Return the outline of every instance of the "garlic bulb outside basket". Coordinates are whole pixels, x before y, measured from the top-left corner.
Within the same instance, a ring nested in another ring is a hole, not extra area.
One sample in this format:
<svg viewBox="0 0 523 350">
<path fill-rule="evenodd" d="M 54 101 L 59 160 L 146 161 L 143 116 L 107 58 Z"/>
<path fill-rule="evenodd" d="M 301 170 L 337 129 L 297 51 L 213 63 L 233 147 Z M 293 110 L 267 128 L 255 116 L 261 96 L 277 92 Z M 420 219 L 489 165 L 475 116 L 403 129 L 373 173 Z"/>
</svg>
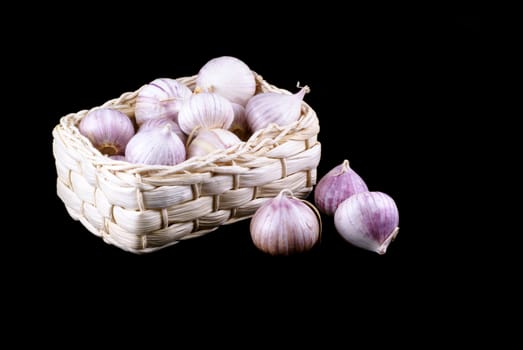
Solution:
<svg viewBox="0 0 523 350">
<path fill-rule="evenodd" d="M 393 199 L 385 193 L 379 192 L 360 192 L 349 197 L 338 206 L 334 218 L 336 230 L 347 241 L 355 246 L 381 254 L 385 254 L 388 247 L 391 242 L 396 236 L 399 230 L 398 224 L 399 220 L 399 215 L 397 207 Z"/>
<path fill-rule="evenodd" d="M 250 227 L 251 237 L 256 247 L 261 250 L 272 255 L 287 255 L 304 252 L 309 250 L 318 242 L 321 232 L 321 219 L 319 214 L 315 208 L 309 203 L 293 196 L 292 191 L 284 189 L 275 197 L 270 199 L 257 210 L 251 220 Z"/>
<path fill-rule="evenodd" d="M 344 160 L 343 163 L 335 167 L 322 177 L 316 186 L 314 194 L 315 203 L 319 210 L 329 216 L 333 216 L 339 204 L 347 198 L 356 193 L 368 191 L 368 187 L 360 176 L 355 171 L 350 168 L 348 160 Z"/>
</svg>

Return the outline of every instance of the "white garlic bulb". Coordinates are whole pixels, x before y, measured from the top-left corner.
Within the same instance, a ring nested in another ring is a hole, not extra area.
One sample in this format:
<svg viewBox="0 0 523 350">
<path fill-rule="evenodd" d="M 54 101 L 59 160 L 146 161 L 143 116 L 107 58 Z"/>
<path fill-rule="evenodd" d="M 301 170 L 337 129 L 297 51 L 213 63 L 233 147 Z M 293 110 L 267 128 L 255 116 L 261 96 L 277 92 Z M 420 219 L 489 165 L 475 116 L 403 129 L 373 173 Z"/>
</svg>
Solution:
<svg viewBox="0 0 523 350">
<path fill-rule="evenodd" d="M 179 110 L 184 101 L 188 99 L 192 95 L 192 91 L 186 86 L 173 79 L 161 78 L 153 81 L 145 86 L 140 90 L 136 99 L 135 112 L 136 123 L 140 125 L 148 119 L 163 118 L 169 118 L 176 121 Z"/>
<path fill-rule="evenodd" d="M 242 105 L 235 103 L 231 103 L 234 113 L 234 118 L 232 123 L 229 129 L 231 131 L 238 136 L 241 140 L 246 141 L 249 137 L 251 133 L 246 117 L 245 113 L 245 109 Z"/>
<path fill-rule="evenodd" d="M 232 124 L 234 117 L 233 107 L 229 101 L 220 95 L 213 93 L 199 93 L 191 96 L 191 98 L 185 103 L 183 105 L 178 115 L 178 123 L 183 132 L 188 135 L 197 127 L 210 129 L 217 128 L 228 129 Z"/>
<path fill-rule="evenodd" d="M 171 128 L 169 123 L 162 128 L 153 128 L 148 131 L 139 132 L 131 139 L 127 145 L 125 153 L 126 160 L 131 163 L 153 165 L 175 165 L 185 160 L 185 147 L 181 140 Z"/>
<path fill-rule="evenodd" d="M 261 250 L 272 255 L 288 255 L 307 251 L 311 249 L 320 238 L 321 230 L 321 219 L 319 214 L 315 208 L 309 203 L 299 199 L 293 196 L 291 190 L 282 190 L 276 197 L 269 200 L 265 203 L 257 210 L 252 218 L 250 225 L 251 238 L 256 247 Z"/>
<path fill-rule="evenodd" d="M 251 97 L 255 94 L 256 86 L 255 78 L 253 73 L 245 63 L 237 58 L 228 56 L 221 56 L 213 59 L 207 62 L 199 71 L 196 82 L 197 88 L 203 91 L 217 93 L 226 98 L 230 101 L 244 106 Z"/>
<path fill-rule="evenodd" d="M 138 132 L 148 131 L 154 128 L 161 128 L 168 124 L 171 126 L 172 132 L 173 130 L 185 145 L 187 137 L 176 122 L 169 118 L 156 118 L 154 119 L 150 119 L 145 121 L 139 128 Z"/>
<path fill-rule="evenodd" d="M 202 129 L 190 143 L 187 149 L 187 159 L 199 156 L 204 156 L 217 150 L 221 150 L 229 148 L 229 147 L 242 142 L 235 134 L 230 131 L 222 129 Z"/>
<path fill-rule="evenodd" d="M 248 102 L 246 106 L 246 118 L 252 132 L 265 128 L 270 124 L 274 123 L 280 126 L 285 126 L 299 119 L 301 112 L 301 106 L 304 95 L 311 90 L 306 86 L 295 94 L 291 95 L 272 92 L 263 93 L 253 96 Z"/>
<path fill-rule="evenodd" d="M 134 134 L 134 127 L 128 116 L 120 111 L 108 108 L 101 108 L 89 112 L 81 121 L 78 128 L 80 132 L 90 140 L 94 147 L 98 149 L 101 153 L 108 155 L 119 155 L 123 154 L 127 144 Z"/>
</svg>

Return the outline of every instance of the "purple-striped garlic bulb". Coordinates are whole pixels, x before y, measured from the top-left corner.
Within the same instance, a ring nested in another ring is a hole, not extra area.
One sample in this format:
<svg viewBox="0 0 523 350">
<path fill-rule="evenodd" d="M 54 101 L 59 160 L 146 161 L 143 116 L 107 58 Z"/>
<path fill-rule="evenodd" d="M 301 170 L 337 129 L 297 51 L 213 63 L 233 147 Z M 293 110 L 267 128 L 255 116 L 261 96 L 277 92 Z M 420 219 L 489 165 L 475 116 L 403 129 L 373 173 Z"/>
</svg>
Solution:
<svg viewBox="0 0 523 350">
<path fill-rule="evenodd" d="M 265 128 L 270 124 L 274 123 L 280 126 L 285 126 L 299 119 L 301 112 L 302 101 L 306 93 L 311 90 L 305 85 L 300 91 L 294 94 L 287 94 L 272 92 L 261 93 L 254 96 L 247 103 L 245 112 L 248 124 L 252 132 Z"/>
<path fill-rule="evenodd" d="M 136 123 L 139 125 L 150 119 L 163 118 L 169 118 L 177 121 L 178 113 L 183 103 L 192 96 L 192 91 L 186 86 L 173 79 L 165 78 L 159 78 L 146 85 L 140 90 L 136 99 L 135 112 Z"/>
<path fill-rule="evenodd" d="M 195 128 L 209 129 L 216 128 L 228 129 L 232 124 L 234 117 L 233 107 L 229 101 L 223 97 L 215 93 L 203 93 L 193 94 L 189 100 L 183 104 L 178 115 L 178 124 L 185 134 L 190 135 Z"/>
<path fill-rule="evenodd" d="M 251 238 L 255 246 L 262 251 L 272 255 L 289 255 L 297 253 L 301 253 L 309 250 L 318 242 L 321 232 L 321 219 L 319 213 L 311 204 L 293 196 L 290 190 L 284 189 L 275 197 L 270 199 L 257 210 L 252 218 L 250 225 Z"/>
<path fill-rule="evenodd" d="M 148 131 L 139 132 L 131 139 L 127 145 L 125 153 L 126 160 L 130 163 L 152 165 L 174 165 L 184 161 L 186 153 L 184 144 L 172 129 L 171 125 L 167 124 L 161 128 L 153 128 Z"/>
<path fill-rule="evenodd" d="M 138 132 L 143 132 L 148 131 L 155 128 L 161 128 L 168 124 L 171 126 L 171 130 L 175 132 L 184 144 L 186 143 L 187 137 L 183 132 L 177 123 L 173 120 L 169 118 L 156 118 L 147 120 L 139 127 Z"/>
<path fill-rule="evenodd" d="M 389 245 L 399 232 L 399 215 L 397 207 L 393 199 L 385 193 L 379 192 L 361 192 L 351 196 L 341 203 L 336 210 L 334 218 L 336 230 L 347 241 L 353 245 L 380 254 L 385 254 Z"/>
<path fill-rule="evenodd" d="M 322 177 L 316 186 L 314 196 L 315 203 L 319 210 L 325 214 L 331 216 L 333 216 L 339 204 L 352 195 L 356 193 L 368 191 L 368 187 L 360 176 L 355 171 L 350 168 L 348 160 L 344 160 L 343 163 L 335 167 Z"/>
<path fill-rule="evenodd" d="M 78 127 L 80 132 L 90 140 L 94 147 L 98 149 L 101 153 L 108 155 L 123 155 L 127 144 L 134 134 L 134 127 L 129 117 L 124 113 L 114 109 L 106 108 L 99 108 L 88 113 L 81 121 Z"/>
</svg>

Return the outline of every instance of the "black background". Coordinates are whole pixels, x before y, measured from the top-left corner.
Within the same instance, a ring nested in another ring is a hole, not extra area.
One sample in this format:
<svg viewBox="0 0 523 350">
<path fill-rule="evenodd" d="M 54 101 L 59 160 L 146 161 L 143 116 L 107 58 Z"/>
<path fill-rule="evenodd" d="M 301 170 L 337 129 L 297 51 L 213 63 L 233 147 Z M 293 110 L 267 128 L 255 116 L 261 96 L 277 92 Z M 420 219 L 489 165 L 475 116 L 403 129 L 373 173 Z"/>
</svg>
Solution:
<svg viewBox="0 0 523 350">
<path fill-rule="evenodd" d="M 28 230 L 15 244 L 22 247 L 16 259 L 29 264 L 28 275 L 21 275 L 45 295 L 54 296 L 51 309 L 72 297 L 79 303 L 103 299 L 108 308 L 147 309 L 168 305 L 174 309 L 188 306 L 200 310 L 204 308 L 244 308 L 246 313 L 258 315 L 313 309 L 336 313 L 360 308 L 395 316 L 408 306 L 427 305 L 435 310 L 442 297 L 452 295 L 445 282 L 453 283 L 468 276 L 465 267 L 444 268 L 449 260 L 457 254 L 457 247 L 442 242 L 441 235 L 452 234 L 441 211 L 434 211 L 434 200 L 447 194 L 433 177 L 458 161 L 442 152 L 438 144 L 455 142 L 461 130 L 455 122 L 471 118 L 467 113 L 477 79 L 477 52 L 480 41 L 480 18 L 469 11 L 423 12 L 411 15 L 404 11 L 349 13 L 333 7 L 326 17 L 308 7 L 305 13 L 290 14 L 277 11 L 250 11 L 245 15 L 222 16 L 210 21 L 191 16 L 191 21 L 175 14 L 156 19 L 144 13 L 132 18 L 100 13 L 80 18 L 66 17 L 53 26 L 42 25 L 31 38 L 35 45 L 28 45 L 29 57 L 34 57 L 27 72 L 41 87 L 31 101 L 38 106 L 37 126 L 33 129 L 39 141 L 37 162 L 42 175 L 38 189 L 39 209 L 24 217 Z M 290 257 L 271 257 L 260 252 L 251 244 L 248 220 L 226 226 L 203 237 L 187 241 L 151 254 L 138 256 L 108 245 L 71 219 L 56 194 L 56 174 L 51 146 L 51 131 L 63 115 L 98 105 L 159 77 L 193 76 L 208 59 L 222 55 L 237 56 L 274 85 L 294 91 L 297 81 L 312 88 L 305 99 L 318 114 L 321 130 L 322 156 L 318 171 L 318 178 L 347 158 L 371 189 L 387 193 L 395 199 L 400 213 L 400 233 L 384 256 L 358 249 L 345 242 L 335 231 L 332 218 L 324 216 L 322 242 L 309 253 Z"/>
</svg>

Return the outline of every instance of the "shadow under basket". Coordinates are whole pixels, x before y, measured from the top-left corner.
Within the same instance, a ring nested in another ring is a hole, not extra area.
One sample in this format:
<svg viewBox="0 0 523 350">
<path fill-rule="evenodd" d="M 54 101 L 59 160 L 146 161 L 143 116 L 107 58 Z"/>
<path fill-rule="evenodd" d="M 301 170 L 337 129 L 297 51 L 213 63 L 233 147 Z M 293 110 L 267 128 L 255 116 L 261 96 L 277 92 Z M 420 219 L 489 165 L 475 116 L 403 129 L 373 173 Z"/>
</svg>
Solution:
<svg viewBox="0 0 523 350">
<path fill-rule="evenodd" d="M 204 157 L 192 158 L 174 166 L 149 166 L 113 160 L 99 152 L 79 131 L 78 124 L 89 111 L 85 110 L 63 116 L 53 131 L 53 149 L 57 172 L 57 193 L 72 218 L 81 222 L 88 230 L 108 243 L 133 253 L 149 253 L 187 239 L 198 237 L 215 230 L 221 226 L 251 217 L 261 205 L 284 189 L 290 189 L 298 198 L 305 198 L 312 190 L 317 178 L 317 168 L 321 155 L 321 146 L 317 139 L 319 123 L 316 113 L 303 101 L 299 121 L 283 127 L 273 124 L 252 134 L 248 140 L 225 150 L 216 152 Z M 133 119 L 137 91 L 126 93 L 100 106 L 120 110 Z M 254 73 L 257 84 L 257 93 L 268 92 L 291 93 L 267 83 L 260 75 Z M 177 79 L 193 89 L 196 76 Z"/>
</svg>

